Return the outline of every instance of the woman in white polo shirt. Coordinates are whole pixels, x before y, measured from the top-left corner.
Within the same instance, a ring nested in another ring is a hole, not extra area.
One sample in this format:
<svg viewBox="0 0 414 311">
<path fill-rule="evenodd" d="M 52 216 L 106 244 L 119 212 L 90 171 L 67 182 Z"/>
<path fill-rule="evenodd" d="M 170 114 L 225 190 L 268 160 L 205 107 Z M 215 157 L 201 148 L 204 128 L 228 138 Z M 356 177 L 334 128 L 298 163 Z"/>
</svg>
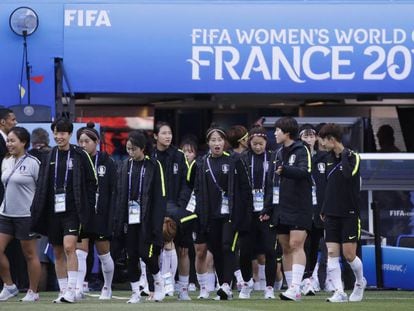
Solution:
<svg viewBox="0 0 414 311">
<path fill-rule="evenodd" d="M 40 277 L 41 269 L 36 246 L 36 235 L 30 231 L 31 225 L 31 215 L 30 210 L 36 187 L 40 163 L 36 158 L 28 154 L 26 151 L 30 144 L 30 134 L 25 128 L 19 127 L 15 127 L 8 133 L 7 140 L 8 155 L 4 158 L 1 168 L 1 180 L 5 188 L 3 201 L 0 207 L 0 276 L 4 284 L 3 289 L 0 294 L 0 301 L 5 301 L 17 295 L 19 291 L 13 282 L 10 273 L 10 265 L 6 255 L 4 253 L 7 246 L 14 238 L 20 240 L 23 253 L 27 262 L 30 285 L 26 296 L 20 300 L 26 302 L 33 302 L 39 300 L 37 289 Z"/>
</svg>

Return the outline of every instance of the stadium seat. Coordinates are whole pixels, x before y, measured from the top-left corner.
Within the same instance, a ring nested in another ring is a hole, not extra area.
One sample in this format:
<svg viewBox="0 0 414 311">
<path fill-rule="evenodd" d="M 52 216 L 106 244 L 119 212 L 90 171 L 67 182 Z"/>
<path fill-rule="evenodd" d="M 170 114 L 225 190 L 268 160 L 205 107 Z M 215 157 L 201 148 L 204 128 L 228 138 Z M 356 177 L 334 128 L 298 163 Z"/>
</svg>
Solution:
<svg viewBox="0 0 414 311">
<path fill-rule="evenodd" d="M 397 241 L 396 246 L 399 247 L 401 247 L 414 248 L 414 235 L 399 235 Z"/>
</svg>

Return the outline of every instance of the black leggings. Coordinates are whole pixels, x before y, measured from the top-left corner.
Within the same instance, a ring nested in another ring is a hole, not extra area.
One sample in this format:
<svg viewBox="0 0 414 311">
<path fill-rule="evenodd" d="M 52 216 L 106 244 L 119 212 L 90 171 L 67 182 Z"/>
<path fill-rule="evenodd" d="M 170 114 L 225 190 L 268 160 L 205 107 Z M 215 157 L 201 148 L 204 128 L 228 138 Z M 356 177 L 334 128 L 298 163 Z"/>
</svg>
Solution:
<svg viewBox="0 0 414 311">
<path fill-rule="evenodd" d="M 315 267 L 317 261 L 320 242 L 321 238 L 325 237 L 324 236 L 324 229 L 322 228 L 318 228 L 313 225 L 311 230 L 308 235 L 305 245 L 305 249 L 307 257 L 307 262 L 305 274 L 304 278 L 306 278 L 312 276 L 313 271 Z"/>
<path fill-rule="evenodd" d="M 254 214 L 251 226 L 249 233 L 248 231 L 240 235 L 240 267 L 244 281 L 247 282 L 252 278 L 252 261 L 255 255 L 257 255 L 255 251 L 258 243 L 262 246 L 266 259 L 265 271 L 266 279 L 266 286 L 274 286 L 276 271 L 276 232 L 275 228 L 270 228 L 270 221 L 260 222 L 258 215 Z"/>
<path fill-rule="evenodd" d="M 232 227 L 232 223 L 225 219 L 214 219 L 210 221 L 207 236 L 207 241 L 208 247 L 214 258 L 214 263 L 219 282 L 221 284 L 226 283 L 230 284 L 232 280 L 235 267 L 235 254 L 237 238 L 237 234 Z"/>
<path fill-rule="evenodd" d="M 155 245 L 146 243 L 141 240 L 140 235 L 140 224 L 135 224 L 133 225 L 128 225 L 128 229 L 126 237 L 127 242 L 126 246 L 128 258 L 128 277 L 130 282 L 136 282 L 140 280 L 141 270 L 140 266 L 139 259 L 142 258 L 151 274 L 157 274 L 159 271 L 159 264 L 158 259 L 160 252 L 160 247 Z"/>
</svg>

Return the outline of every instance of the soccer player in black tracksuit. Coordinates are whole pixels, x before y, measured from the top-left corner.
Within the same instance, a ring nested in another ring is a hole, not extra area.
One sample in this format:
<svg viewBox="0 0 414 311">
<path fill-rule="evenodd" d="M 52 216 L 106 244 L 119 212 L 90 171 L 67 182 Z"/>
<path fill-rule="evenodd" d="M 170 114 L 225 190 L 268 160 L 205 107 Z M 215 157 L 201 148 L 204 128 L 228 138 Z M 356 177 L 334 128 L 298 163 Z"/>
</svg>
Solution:
<svg viewBox="0 0 414 311">
<path fill-rule="evenodd" d="M 225 134 L 223 130 L 215 126 L 207 130 L 206 136 L 210 151 L 202 160 L 197 163 L 197 171 L 194 191 L 196 196 L 196 212 L 199 218 L 199 226 L 195 243 L 202 244 L 207 242 L 208 248 L 213 255 L 218 279 L 221 286 L 217 293 L 217 300 L 225 300 L 233 298 L 230 286 L 233 276 L 235 261 L 235 250 L 238 234 L 236 230 L 243 215 L 237 208 L 243 200 L 247 200 L 246 195 L 251 191 L 246 174 L 240 159 L 224 152 Z M 197 256 L 201 256 L 205 259 L 207 249 L 202 253 L 198 251 Z M 200 286 L 205 286 L 204 279 Z M 202 297 L 208 298 L 208 294 Z"/>
<path fill-rule="evenodd" d="M 264 293 L 265 298 L 269 299 L 274 298 L 274 291 L 273 286 L 275 281 L 276 269 L 276 254 L 275 250 L 276 242 L 276 231 L 274 227 L 270 227 L 270 220 L 260 221 L 260 214 L 263 210 L 264 206 L 264 200 L 268 166 L 271 156 L 270 152 L 266 151 L 267 139 L 266 129 L 259 127 L 254 127 L 249 132 L 249 149 L 240 156 L 248 173 L 251 188 L 250 193 L 252 197 L 250 202 L 245 202 L 244 219 L 243 225 L 239 227 L 240 237 L 240 265 L 244 281 L 239 296 L 242 299 L 248 299 L 253 288 L 252 271 L 252 260 L 256 256 L 257 244 L 266 255 L 265 264 L 266 286 Z"/>
<path fill-rule="evenodd" d="M 275 135 L 277 143 L 282 144 L 281 148 L 276 152 L 270 163 L 265 203 L 266 208 L 262 213 L 262 220 L 269 219 L 268 210 L 273 208 L 272 222 L 276 227 L 279 242 L 282 246 L 283 256 L 283 265 L 286 279 L 289 287 L 287 291 L 279 295 L 282 300 L 301 300 L 300 287 L 306 264 L 306 259 L 304 248 L 307 232 L 312 228 L 312 205 L 311 158 L 308 148 L 300 141 L 294 141 L 298 133 L 298 125 L 295 119 L 288 117 L 282 117 L 275 124 Z"/>
<path fill-rule="evenodd" d="M 186 209 L 192 191 L 187 181 L 188 164 L 183 152 L 171 144 L 172 140 L 172 133 L 171 126 L 165 122 L 158 122 L 155 127 L 154 132 L 154 137 L 156 141 L 156 147 L 152 155 L 156 159 L 162 164 L 166 180 L 167 201 L 166 216 L 171 218 L 176 222 L 178 230 L 174 242 L 166 243 L 161 257 L 163 262 L 161 264 L 163 273 L 169 272 L 169 276 L 165 279 L 171 286 L 171 294 L 173 291 L 174 278 L 177 270 L 177 253 L 175 247 L 177 244 L 179 257 L 178 260 L 178 283 L 180 287 L 178 298 L 180 300 L 191 300 L 188 294 L 188 290 L 190 267 L 188 252 L 189 247 L 193 246 L 191 228 L 187 224 L 197 216 L 189 214 Z"/>
<path fill-rule="evenodd" d="M 118 183 L 118 196 L 115 223 L 115 233 L 126 232 L 126 243 L 128 259 L 128 275 L 132 289 L 132 296 L 126 303 L 140 303 L 140 288 L 139 279 L 141 274 L 140 270 L 139 257 L 143 259 L 154 279 L 154 294 L 149 299 L 159 301 L 165 299 L 164 282 L 160 272 L 158 259 L 163 242 L 162 229 L 165 212 L 166 185 L 160 162 L 145 156 L 144 151 L 147 140 L 143 132 L 135 130 L 129 133 L 126 148 L 130 158 L 123 161 L 121 165 Z"/>
<path fill-rule="evenodd" d="M 360 211 L 359 203 L 360 183 L 360 172 L 359 170 L 360 158 L 359 154 L 343 146 L 342 141 L 342 130 L 338 125 L 330 123 L 323 126 L 319 133 L 324 148 L 331 152 L 326 163 L 326 173 L 327 183 L 325 197 L 321 215 L 325 225 L 325 239 L 328 250 L 328 272 L 332 281 L 335 291 L 334 295 L 326 300 L 330 302 L 344 302 L 348 300 L 347 295 L 344 293 L 341 278 L 341 271 L 339 259 L 340 249 L 342 247 L 343 254 L 353 271 L 356 279 L 354 289 L 349 298 L 349 301 L 362 301 L 364 290 L 367 282 L 363 276 L 363 268 L 361 260 L 356 254 L 357 246 L 360 236 L 360 221 L 359 217 Z"/>
<path fill-rule="evenodd" d="M 317 140 L 317 134 L 315 128 L 309 124 L 305 124 L 301 126 L 299 134 L 300 139 L 305 142 L 310 150 L 312 158 L 312 199 L 313 217 L 312 229 L 309 233 L 306 244 L 307 260 L 306 271 L 305 273 L 306 279 L 303 280 L 303 286 L 302 293 L 305 295 L 315 295 L 315 292 L 320 290 L 318 275 L 319 266 L 318 257 L 318 253 L 320 245 L 326 250 L 325 244 L 323 239 L 324 235 L 324 229 L 320 214 L 325 195 L 326 183 L 325 173 L 326 169 L 326 159 L 329 154 L 325 151 L 319 150 Z M 326 271 L 326 264 L 321 262 L 322 269 Z"/>
<path fill-rule="evenodd" d="M 104 284 L 99 299 L 104 300 L 111 299 L 112 295 L 111 287 L 114 271 L 114 263 L 110 253 L 110 241 L 112 236 L 114 209 L 116 202 L 116 190 L 117 172 L 115 162 L 104 152 L 97 151 L 97 147 L 100 142 L 99 134 L 94 127 L 94 123 L 92 122 L 77 131 L 77 140 L 79 145 L 89 154 L 94 165 L 98 180 L 98 187 L 96 195 L 96 204 L 95 209 L 88 224 L 86 224 L 82 234 L 81 232 L 82 242 L 78 244 L 76 252 L 78 259 L 78 279 L 76 296 L 80 298 L 83 296 L 83 285 L 87 268 L 87 260 L 89 243 L 89 239 L 93 240 L 95 244 L 101 264 L 104 280 Z"/>
<path fill-rule="evenodd" d="M 47 235 L 53 247 L 55 258 L 55 268 L 61 293 L 54 303 L 67 302 L 71 303 L 75 301 L 75 290 L 77 281 L 78 267 L 76 252 L 76 245 L 78 236 L 82 229 L 89 221 L 95 209 L 97 182 L 93 164 L 87 152 L 79 147 L 70 145 L 69 141 L 73 130 L 73 125 L 68 119 L 57 119 L 51 126 L 57 146 L 52 149 L 45 157 L 41 165 L 36 192 L 32 207 L 32 231 Z"/>
</svg>

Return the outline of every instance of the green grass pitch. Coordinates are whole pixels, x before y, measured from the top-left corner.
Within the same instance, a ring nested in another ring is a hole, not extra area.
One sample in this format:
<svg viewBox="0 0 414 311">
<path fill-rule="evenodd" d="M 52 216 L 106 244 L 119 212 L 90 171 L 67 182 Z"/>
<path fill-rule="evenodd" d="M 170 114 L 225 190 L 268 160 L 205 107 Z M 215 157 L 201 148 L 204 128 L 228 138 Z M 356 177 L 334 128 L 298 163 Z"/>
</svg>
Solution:
<svg viewBox="0 0 414 311">
<path fill-rule="evenodd" d="M 131 291 L 114 291 L 113 295 L 116 297 L 110 301 L 99 301 L 97 297 L 99 293 L 90 293 L 83 301 L 72 304 L 53 304 L 51 301 L 57 297 L 57 292 L 46 292 L 40 293 L 40 301 L 35 303 L 22 303 L 17 300 L 25 295 L 21 293 L 17 298 L 13 298 L 6 302 L 0 302 L 0 310 L 3 311 L 9 310 L 13 311 L 26 310 L 34 311 L 53 310 L 61 311 L 72 310 L 97 310 L 101 311 L 132 310 L 151 310 L 174 311 L 195 310 L 199 311 L 210 310 L 218 310 L 222 311 L 231 310 L 245 311 L 243 310 L 279 310 L 283 311 L 296 310 L 304 311 L 313 310 L 323 311 L 328 310 L 341 311 L 339 310 L 377 311 L 384 310 L 388 311 L 407 310 L 414 311 L 414 291 L 381 291 L 367 290 L 363 301 L 359 303 L 339 303 L 334 304 L 324 301 L 330 294 L 322 292 L 313 297 L 303 297 L 302 301 L 298 302 L 290 302 L 282 301 L 278 298 L 274 300 L 264 300 L 262 292 L 253 292 L 251 300 L 240 300 L 236 291 L 233 292 L 235 298 L 229 301 L 197 300 L 195 294 L 191 295 L 194 300 L 183 302 L 177 301 L 176 297 L 167 297 L 162 303 L 148 302 L 143 299 L 141 303 L 131 305 L 126 303 Z"/>
</svg>

